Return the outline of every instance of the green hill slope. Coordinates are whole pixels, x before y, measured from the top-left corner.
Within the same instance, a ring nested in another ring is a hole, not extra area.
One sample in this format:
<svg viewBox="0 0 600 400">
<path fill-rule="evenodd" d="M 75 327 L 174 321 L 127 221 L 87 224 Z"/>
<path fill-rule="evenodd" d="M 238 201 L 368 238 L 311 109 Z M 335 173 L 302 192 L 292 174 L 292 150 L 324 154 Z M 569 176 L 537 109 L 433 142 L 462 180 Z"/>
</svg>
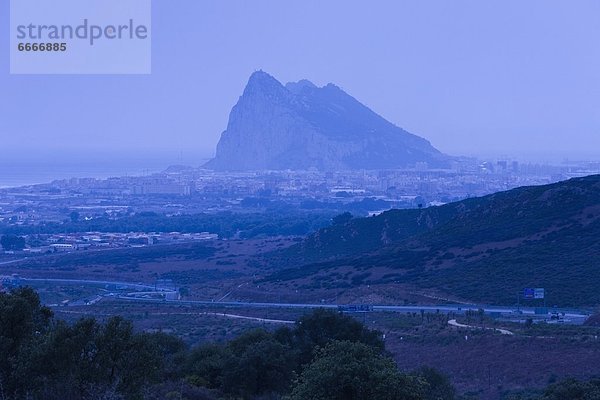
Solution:
<svg viewBox="0 0 600 400">
<path fill-rule="evenodd" d="M 322 281 L 327 271 L 335 272 L 337 280 L 342 270 L 349 282 L 375 284 L 395 282 L 414 284 L 421 287 L 434 288 L 468 300 L 498 304 L 514 302 L 518 291 L 525 287 L 546 287 L 549 303 L 565 306 L 600 305 L 600 174 L 542 186 L 520 188 L 487 196 L 420 210 L 395 210 L 370 218 L 353 220 L 346 224 L 321 230 L 302 243 L 288 250 L 286 256 L 301 266 L 278 271 L 267 279 L 281 280 L 306 279 L 318 272 Z"/>
</svg>

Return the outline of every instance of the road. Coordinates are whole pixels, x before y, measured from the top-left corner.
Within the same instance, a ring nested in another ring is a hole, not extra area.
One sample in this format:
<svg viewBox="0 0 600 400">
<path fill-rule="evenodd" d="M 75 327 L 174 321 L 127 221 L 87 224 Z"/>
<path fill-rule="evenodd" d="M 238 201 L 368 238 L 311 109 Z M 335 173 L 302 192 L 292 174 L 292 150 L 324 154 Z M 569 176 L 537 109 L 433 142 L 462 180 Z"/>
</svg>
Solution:
<svg viewBox="0 0 600 400">
<path fill-rule="evenodd" d="M 40 278 L 20 278 L 21 282 L 43 283 L 71 284 L 101 286 L 113 286 L 126 289 L 147 290 L 165 292 L 173 292 L 173 289 L 162 289 L 153 285 L 149 285 L 138 283 L 122 282 L 114 281 L 92 280 L 66 279 Z"/>
<path fill-rule="evenodd" d="M 277 324 L 295 324 L 296 321 L 265 318 L 255 317 L 233 314 L 226 313 L 206 312 L 189 312 L 185 313 L 179 312 L 166 312 L 164 313 L 152 313 L 152 315 L 170 315 L 199 316 L 199 315 L 206 316 L 225 317 L 223 318 L 240 319 L 247 320 L 257 322 Z M 66 310 L 62 307 L 60 310 L 61 313 L 74 314 L 88 315 L 87 311 L 78 311 Z M 104 315 L 112 315 L 110 314 L 101 314 Z"/>
<path fill-rule="evenodd" d="M 504 335 L 514 335 L 514 333 L 508 330 L 500 328 L 486 327 L 482 327 L 470 325 L 462 324 L 457 322 L 456 319 L 448 320 L 448 324 L 452 326 L 461 328 L 480 329 L 493 330 L 498 332 Z"/>
<path fill-rule="evenodd" d="M 386 311 L 391 312 L 418 313 L 422 312 L 435 313 L 451 313 L 462 314 L 468 311 L 476 312 L 482 310 L 487 314 L 497 314 L 508 315 L 524 319 L 536 316 L 534 308 L 527 308 L 521 307 L 517 309 L 513 306 L 499 306 L 452 304 L 430 306 L 412 305 L 408 306 L 402 305 L 368 305 L 370 310 L 378 312 Z M 227 295 L 216 301 L 186 300 L 171 300 L 152 298 L 147 298 L 131 295 L 119 295 L 115 293 L 111 297 L 133 301 L 193 305 L 206 305 L 230 308 L 276 308 L 299 309 L 309 309 L 322 308 L 337 309 L 341 305 L 328 303 L 291 303 L 269 302 L 248 302 L 222 301 Z M 137 283 L 99 280 L 34 278 L 19 278 L 24 282 L 89 285 L 127 289 L 131 289 L 141 292 L 145 291 L 167 293 L 171 293 L 175 291 L 171 289 L 158 288 L 152 285 Z M 551 309 L 564 315 L 565 323 L 581 324 L 588 318 L 589 314 L 578 310 L 558 309 Z M 542 314 L 537 316 L 544 317 Z"/>
<path fill-rule="evenodd" d="M 8 261 L 0 262 L 0 265 L 6 265 L 10 264 L 15 263 L 26 260 L 25 258 L 21 259 L 17 259 Z"/>
<path fill-rule="evenodd" d="M 228 318 L 239 319 L 249 320 L 254 321 L 267 323 L 284 324 L 295 324 L 295 321 L 286 320 L 272 319 L 246 316 L 233 314 L 223 313 L 202 313 L 203 315 L 220 316 Z"/>
<path fill-rule="evenodd" d="M 378 305 L 374 305 L 370 308 L 375 312 L 380 312 L 384 311 L 393 312 L 416 313 L 424 312 L 433 313 L 437 312 L 462 314 L 469 310 L 476 311 L 483 309 L 486 314 L 495 313 L 508 314 L 512 316 L 519 315 L 527 317 L 536 315 L 534 309 L 526 309 L 520 308 L 520 313 L 516 315 L 516 309 L 511 307 L 483 306 L 446 305 L 434 306 L 422 306 L 416 305 L 410 306 Z M 229 308 L 276 308 L 299 309 L 311 309 L 320 308 L 337 309 L 341 305 L 336 304 L 292 303 L 256 302 L 234 302 L 212 301 L 190 300 L 168 300 L 144 298 L 128 296 L 117 296 L 117 298 L 126 300 L 161 303 L 193 305 L 208 305 Z M 589 314 L 570 311 L 572 312 L 565 312 L 565 317 L 571 317 L 570 323 L 581 324 L 588 318 Z"/>
</svg>

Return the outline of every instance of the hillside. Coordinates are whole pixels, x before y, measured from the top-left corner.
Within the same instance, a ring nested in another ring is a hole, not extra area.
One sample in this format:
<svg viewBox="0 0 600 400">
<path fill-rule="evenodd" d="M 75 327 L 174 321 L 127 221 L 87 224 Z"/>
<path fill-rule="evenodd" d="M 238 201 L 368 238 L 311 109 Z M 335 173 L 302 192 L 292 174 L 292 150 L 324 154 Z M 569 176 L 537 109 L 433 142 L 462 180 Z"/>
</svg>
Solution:
<svg viewBox="0 0 600 400">
<path fill-rule="evenodd" d="M 546 287 L 548 303 L 564 306 L 588 306 L 600 304 L 600 209 L 600 174 L 542 186 L 521 188 L 422 210 L 393 210 L 368 219 L 355 219 L 343 225 L 323 229 L 287 251 L 283 256 L 300 266 L 277 271 L 267 279 L 274 280 L 316 279 L 320 282 L 343 279 L 354 284 L 408 283 L 424 288 L 430 288 L 471 301 L 504 304 L 516 302 L 516 294 L 525 287 Z"/>
<path fill-rule="evenodd" d="M 383 118 L 332 83 L 320 88 L 306 80 L 284 85 L 265 72 L 259 71 L 252 74 L 242 95 L 231 111 L 227 128 L 222 134 L 217 146 L 216 157 L 205 166 L 217 170 L 275 170 L 292 169 L 301 170 L 313 168 L 324 170 L 380 169 L 413 166 L 418 162 L 425 162 L 433 166 L 445 166 L 450 158 L 442 154 L 427 141 L 396 126 Z"/>
</svg>

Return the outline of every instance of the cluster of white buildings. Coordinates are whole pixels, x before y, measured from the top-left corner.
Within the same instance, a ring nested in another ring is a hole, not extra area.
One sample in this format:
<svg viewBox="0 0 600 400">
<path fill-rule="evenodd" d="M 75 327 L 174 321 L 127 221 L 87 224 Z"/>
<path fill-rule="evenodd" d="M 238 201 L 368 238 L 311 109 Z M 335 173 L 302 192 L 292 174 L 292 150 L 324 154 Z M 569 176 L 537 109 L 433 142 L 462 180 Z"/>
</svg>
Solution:
<svg viewBox="0 0 600 400">
<path fill-rule="evenodd" d="M 139 247 L 160 244 L 167 244 L 189 242 L 218 239 L 218 235 L 207 232 L 195 233 L 168 232 L 164 233 L 155 232 L 149 233 L 138 232 L 124 233 L 111 233 L 88 232 L 84 233 L 61 234 L 45 235 L 31 235 L 26 237 L 28 243 L 34 242 L 40 245 L 30 246 L 26 247 L 23 252 L 29 254 L 40 254 L 52 252 L 67 252 L 92 249 L 134 247 Z M 12 250 L 11 254 L 16 253 Z"/>
</svg>

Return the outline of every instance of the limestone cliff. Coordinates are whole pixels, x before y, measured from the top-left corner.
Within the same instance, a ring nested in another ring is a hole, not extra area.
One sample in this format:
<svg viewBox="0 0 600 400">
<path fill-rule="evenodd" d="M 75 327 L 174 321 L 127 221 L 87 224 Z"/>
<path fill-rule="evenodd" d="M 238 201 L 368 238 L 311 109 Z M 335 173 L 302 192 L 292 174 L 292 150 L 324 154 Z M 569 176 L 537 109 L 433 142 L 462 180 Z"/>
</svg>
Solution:
<svg viewBox="0 0 600 400">
<path fill-rule="evenodd" d="M 398 127 L 381 117 L 333 84 L 329 84 L 320 88 L 306 80 L 283 85 L 267 73 L 260 71 L 252 75 L 241 97 L 230 113 L 227 129 L 223 132 L 217 147 L 216 157 L 205 166 L 217 170 L 262 170 L 303 169 L 336 170 L 400 168 L 413 165 L 417 162 L 426 162 L 432 166 L 443 166 L 449 159 L 433 147 L 429 142 Z"/>
</svg>

